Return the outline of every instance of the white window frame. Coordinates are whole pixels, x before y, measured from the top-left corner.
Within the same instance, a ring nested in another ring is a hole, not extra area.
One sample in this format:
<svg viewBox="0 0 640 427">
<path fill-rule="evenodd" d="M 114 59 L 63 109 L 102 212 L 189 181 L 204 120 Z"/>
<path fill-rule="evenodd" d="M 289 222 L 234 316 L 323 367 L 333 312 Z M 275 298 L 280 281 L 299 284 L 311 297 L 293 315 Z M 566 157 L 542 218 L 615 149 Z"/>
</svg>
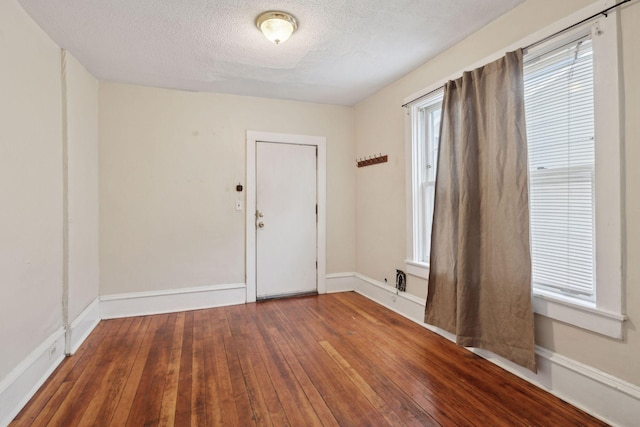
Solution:
<svg viewBox="0 0 640 427">
<path fill-rule="evenodd" d="M 623 212 L 622 207 L 621 120 L 621 105 L 619 73 L 619 32 L 617 11 L 609 11 L 608 17 L 601 17 L 583 25 L 593 27 L 596 34 L 593 38 L 594 70 L 594 106 L 596 139 L 595 150 L 596 163 L 595 168 L 595 242 L 595 303 L 578 300 L 555 293 L 536 290 L 533 294 L 533 307 L 535 313 L 604 335 L 619 339 L 623 338 L 623 323 L 626 318 L 623 313 L 622 261 Z M 596 2 L 571 15 L 456 73 L 406 98 L 407 103 L 442 86 L 448 81 L 459 77 L 465 70 L 479 67 L 503 56 L 505 51 L 511 51 L 541 40 L 614 4 L 612 0 Z M 428 279 L 428 264 L 417 262 L 414 257 L 414 186 L 413 165 L 414 161 L 412 117 L 413 105 L 409 106 L 405 123 L 405 138 L 407 198 L 407 252 L 406 267 L 409 274 Z"/>
<path fill-rule="evenodd" d="M 442 103 L 444 90 L 440 89 L 411 106 L 411 163 L 410 167 L 411 175 L 411 230 L 412 228 L 410 243 L 409 259 L 405 260 L 409 274 L 428 279 L 429 262 L 423 259 L 425 241 L 431 237 L 431 231 L 427 231 L 424 223 L 426 214 L 423 210 L 425 206 L 423 188 L 424 176 L 427 172 L 425 166 L 426 162 L 435 163 L 438 159 L 429 159 L 425 128 L 424 111 Z"/>
</svg>

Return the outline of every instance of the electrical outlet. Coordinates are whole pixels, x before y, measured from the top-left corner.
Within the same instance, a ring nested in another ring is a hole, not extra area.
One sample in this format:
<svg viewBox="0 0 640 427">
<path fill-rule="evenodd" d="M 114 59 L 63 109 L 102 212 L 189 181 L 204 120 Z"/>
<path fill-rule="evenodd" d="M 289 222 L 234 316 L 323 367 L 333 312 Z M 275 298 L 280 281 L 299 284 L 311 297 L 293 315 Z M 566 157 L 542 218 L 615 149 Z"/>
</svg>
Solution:
<svg viewBox="0 0 640 427">
<path fill-rule="evenodd" d="M 49 357 L 49 360 L 54 359 L 52 358 L 56 355 L 57 349 L 55 345 L 54 345 L 49 349 L 48 353 Z"/>
</svg>

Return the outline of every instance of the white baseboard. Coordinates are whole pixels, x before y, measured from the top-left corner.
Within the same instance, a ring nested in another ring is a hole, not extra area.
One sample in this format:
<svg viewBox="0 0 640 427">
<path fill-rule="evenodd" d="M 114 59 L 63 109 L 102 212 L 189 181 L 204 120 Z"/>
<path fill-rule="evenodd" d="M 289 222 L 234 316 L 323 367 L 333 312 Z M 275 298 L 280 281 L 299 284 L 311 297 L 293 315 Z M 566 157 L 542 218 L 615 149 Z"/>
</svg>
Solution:
<svg viewBox="0 0 640 427">
<path fill-rule="evenodd" d="M 584 364 L 538 346 L 536 350 L 538 373 L 534 373 L 488 351 L 480 349 L 469 349 L 475 353 L 508 371 L 551 393 L 598 418 L 612 425 L 635 426 L 640 418 L 640 387 Z M 423 323 L 425 300 L 409 294 L 398 292 L 395 288 L 357 273 L 341 273 L 327 276 L 327 292 L 354 291 L 427 328 L 450 340 L 456 340 L 453 335 L 443 330 Z"/>
<path fill-rule="evenodd" d="M 246 287 L 245 283 L 235 284 L 206 286 L 180 289 L 100 296 L 100 319 L 106 319 L 168 313 L 224 306 L 246 303 Z"/>
<path fill-rule="evenodd" d="M 7 426 L 26 404 L 61 362 L 64 358 L 65 338 L 65 329 L 60 328 L 44 341 L 31 353 L 5 378 L 0 383 L 0 426 Z"/>
<path fill-rule="evenodd" d="M 100 321 L 100 299 L 96 298 L 86 307 L 80 315 L 74 319 L 70 326 L 70 329 L 67 331 L 65 352 L 69 355 L 73 355 L 90 334 L 93 331 Z"/>
<path fill-rule="evenodd" d="M 331 274 L 326 276 L 326 288 L 328 293 L 355 291 L 408 318 L 423 325 L 422 320 L 424 316 L 424 308 L 425 300 L 410 294 L 399 292 L 393 287 L 382 282 L 376 281 L 358 273 L 349 272 Z"/>
<path fill-rule="evenodd" d="M 355 284 L 355 277 L 354 277 L 356 273 L 352 272 L 345 273 L 341 273 L 327 274 L 325 282 L 326 293 L 331 293 L 353 291 Z"/>
</svg>

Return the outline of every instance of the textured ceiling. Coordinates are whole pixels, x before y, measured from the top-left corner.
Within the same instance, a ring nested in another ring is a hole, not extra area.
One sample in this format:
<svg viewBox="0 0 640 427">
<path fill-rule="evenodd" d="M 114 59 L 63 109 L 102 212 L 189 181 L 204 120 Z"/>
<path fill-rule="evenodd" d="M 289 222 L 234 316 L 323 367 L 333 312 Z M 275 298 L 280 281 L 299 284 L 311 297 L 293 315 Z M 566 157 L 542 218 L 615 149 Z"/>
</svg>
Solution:
<svg viewBox="0 0 640 427">
<path fill-rule="evenodd" d="M 60 46 L 68 50 L 95 76 L 103 80 L 197 91 L 204 91 L 347 105 L 354 105 L 480 28 L 523 1 L 519 0 L 195 0 L 19 0 L 23 7 Z M 285 44 L 273 45 L 255 27 L 255 17 L 265 10 L 285 10 L 298 18 L 299 29 Z"/>
</svg>

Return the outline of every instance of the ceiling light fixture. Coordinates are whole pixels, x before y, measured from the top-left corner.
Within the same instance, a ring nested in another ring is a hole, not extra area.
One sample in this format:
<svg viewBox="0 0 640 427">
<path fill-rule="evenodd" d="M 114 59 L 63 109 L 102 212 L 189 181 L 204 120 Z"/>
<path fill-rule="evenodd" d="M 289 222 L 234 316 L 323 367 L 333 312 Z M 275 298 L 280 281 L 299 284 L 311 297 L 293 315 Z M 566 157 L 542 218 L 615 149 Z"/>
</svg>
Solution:
<svg viewBox="0 0 640 427">
<path fill-rule="evenodd" d="M 276 44 L 279 44 L 285 41 L 290 37 L 292 33 L 296 31 L 298 25 L 295 17 L 288 13 L 279 11 L 268 11 L 259 15 L 256 20 L 256 26 L 264 35 L 267 39 Z"/>
</svg>

